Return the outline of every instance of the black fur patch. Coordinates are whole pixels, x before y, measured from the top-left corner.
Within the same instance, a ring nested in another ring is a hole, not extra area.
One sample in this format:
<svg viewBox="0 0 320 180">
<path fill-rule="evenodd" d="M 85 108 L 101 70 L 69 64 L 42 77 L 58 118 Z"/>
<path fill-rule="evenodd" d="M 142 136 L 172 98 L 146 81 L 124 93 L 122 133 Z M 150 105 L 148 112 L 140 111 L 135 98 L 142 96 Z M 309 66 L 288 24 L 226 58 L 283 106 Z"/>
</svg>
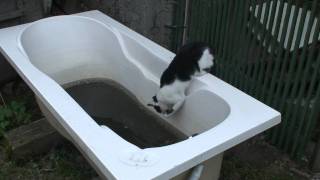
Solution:
<svg viewBox="0 0 320 180">
<path fill-rule="evenodd" d="M 200 70 L 198 64 L 198 62 L 203 52 L 207 47 L 213 55 L 212 51 L 207 44 L 198 42 L 196 43 L 189 43 L 181 47 L 172 61 L 169 65 L 168 67 L 163 73 L 160 80 L 160 88 L 166 85 L 173 83 L 176 78 L 182 81 L 189 81 L 195 72 Z"/>
<path fill-rule="evenodd" d="M 162 113 L 162 111 L 160 107 L 161 106 L 153 106 L 155 110 L 159 113 Z"/>
</svg>

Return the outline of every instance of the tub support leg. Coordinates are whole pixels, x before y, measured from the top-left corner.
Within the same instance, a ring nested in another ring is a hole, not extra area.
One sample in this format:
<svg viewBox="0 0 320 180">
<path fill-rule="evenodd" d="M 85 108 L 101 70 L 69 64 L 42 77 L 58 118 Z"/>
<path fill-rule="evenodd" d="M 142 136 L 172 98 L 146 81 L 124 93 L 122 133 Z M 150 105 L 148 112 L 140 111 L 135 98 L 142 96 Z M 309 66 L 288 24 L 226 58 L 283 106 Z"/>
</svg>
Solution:
<svg viewBox="0 0 320 180">
<path fill-rule="evenodd" d="M 202 172 L 204 168 L 204 165 L 200 164 L 201 165 L 198 165 L 195 167 L 194 168 L 192 171 L 191 175 L 188 180 L 199 180 L 201 176 Z"/>
</svg>

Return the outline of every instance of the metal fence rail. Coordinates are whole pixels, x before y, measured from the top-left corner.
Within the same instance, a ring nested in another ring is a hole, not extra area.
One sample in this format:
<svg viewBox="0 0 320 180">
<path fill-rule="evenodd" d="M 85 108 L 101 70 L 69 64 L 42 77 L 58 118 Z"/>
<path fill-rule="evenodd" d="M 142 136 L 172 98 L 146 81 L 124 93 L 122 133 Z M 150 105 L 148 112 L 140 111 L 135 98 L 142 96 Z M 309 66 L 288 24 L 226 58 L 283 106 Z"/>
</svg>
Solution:
<svg viewBox="0 0 320 180">
<path fill-rule="evenodd" d="M 318 0 L 310 1 L 292 0 L 189 0 L 189 7 L 186 13 L 188 20 L 186 28 L 187 34 L 187 41 L 204 41 L 210 43 L 216 52 L 215 75 L 278 110 L 282 113 L 283 120 L 281 124 L 267 132 L 267 137 L 273 144 L 289 153 L 293 157 L 297 157 L 303 153 L 307 142 L 310 140 L 319 117 L 320 107 L 320 24 L 320 9 Z M 174 22 L 176 26 L 172 40 L 172 49 L 176 50 L 181 44 L 184 27 L 185 5 L 185 0 L 177 0 Z"/>
</svg>

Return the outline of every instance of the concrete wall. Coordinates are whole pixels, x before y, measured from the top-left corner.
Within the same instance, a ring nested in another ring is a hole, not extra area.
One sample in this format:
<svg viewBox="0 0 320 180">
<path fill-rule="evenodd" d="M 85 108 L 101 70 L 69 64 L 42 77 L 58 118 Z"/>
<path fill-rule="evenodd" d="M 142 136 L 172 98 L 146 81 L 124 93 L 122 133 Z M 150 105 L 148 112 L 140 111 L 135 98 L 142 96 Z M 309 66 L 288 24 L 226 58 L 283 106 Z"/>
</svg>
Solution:
<svg viewBox="0 0 320 180">
<path fill-rule="evenodd" d="M 58 4 L 69 14 L 84 11 L 97 9 L 119 21 L 137 32 L 149 38 L 167 48 L 169 47 L 170 43 L 170 36 L 171 30 L 165 26 L 172 24 L 172 14 L 174 6 L 174 0 L 67 0 L 59 0 Z"/>
<path fill-rule="evenodd" d="M 42 5 L 42 0 L 0 0 L 0 28 L 2 28 L 16 25 L 33 21 L 40 19 L 45 16 L 44 15 Z M 16 73 L 12 67 L 8 64 L 4 57 L 0 54 L 0 86 L 18 77 Z"/>
<path fill-rule="evenodd" d="M 16 25 L 33 21 L 40 19 L 40 18 L 44 17 L 44 14 L 42 6 L 43 6 L 43 0 L 27 0 L 29 1 L 21 0 L 0 0 L 0 28 Z"/>
</svg>

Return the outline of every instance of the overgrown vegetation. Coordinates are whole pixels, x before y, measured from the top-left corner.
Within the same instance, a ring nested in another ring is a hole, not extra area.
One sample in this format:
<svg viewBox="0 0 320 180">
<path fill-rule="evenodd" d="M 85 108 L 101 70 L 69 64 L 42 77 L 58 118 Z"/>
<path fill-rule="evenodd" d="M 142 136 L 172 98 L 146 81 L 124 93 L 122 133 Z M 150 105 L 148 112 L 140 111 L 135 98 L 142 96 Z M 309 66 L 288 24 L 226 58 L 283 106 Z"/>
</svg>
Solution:
<svg viewBox="0 0 320 180">
<path fill-rule="evenodd" d="M 0 88 L 0 180 L 6 180 L 11 179 L 18 180 L 41 179 L 53 179 L 84 180 L 91 179 L 98 176 L 95 172 L 88 164 L 81 154 L 75 148 L 71 143 L 65 142 L 58 147 L 45 154 L 39 155 L 37 156 L 23 157 L 25 159 L 20 159 L 16 160 L 12 159 L 7 159 L 7 144 L 4 139 L 2 139 L 4 133 L 10 130 L 33 121 L 40 119 L 42 115 L 38 107 L 32 91 L 21 81 L 16 82 L 12 82 Z"/>
<path fill-rule="evenodd" d="M 32 116 L 26 109 L 26 104 L 23 102 L 16 101 L 12 101 L 8 104 L 2 105 L 0 108 L 0 136 L 6 131 L 15 127 L 25 124 L 29 123 L 31 120 L 31 116 Z"/>
<path fill-rule="evenodd" d="M 17 82 L 13 82 L 6 85 L 0 88 L 0 136 L 1 138 L 4 132 L 12 129 L 22 125 L 30 123 L 30 122 L 38 119 L 42 116 L 40 111 L 37 106 L 32 92 L 23 82 L 19 81 Z"/>
<path fill-rule="evenodd" d="M 80 180 L 84 180 L 91 179 L 98 176 L 95 172 L 77 150 L 69 143 L 65 143 L 64 145 L 52 150 L 46 154 L 41 156 L 26 157 L 25 159 L 21 160 L 17 160 L 1 161 L 0 157 L 0 180 L 15 179 L 19 180 L 38 179 L 57 179 Z"/>
</svg>

